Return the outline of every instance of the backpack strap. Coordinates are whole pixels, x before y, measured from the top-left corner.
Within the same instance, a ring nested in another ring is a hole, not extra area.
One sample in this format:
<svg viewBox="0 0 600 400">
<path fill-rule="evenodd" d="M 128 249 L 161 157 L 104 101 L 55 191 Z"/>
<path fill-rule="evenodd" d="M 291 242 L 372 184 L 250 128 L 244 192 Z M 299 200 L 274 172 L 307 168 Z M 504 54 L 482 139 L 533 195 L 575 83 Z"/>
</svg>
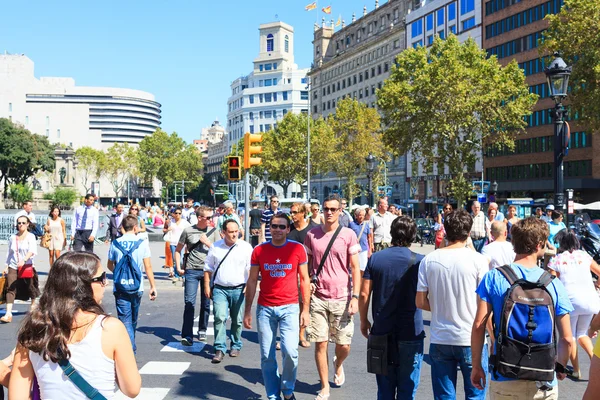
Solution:
<svg viewBox="0 0 600 400">
<path fill-rule="evenodd" d="M 546 271 L 544 271 L 538 280 L 537 283 L 546 287 L 553 281 L 554 278 L 555 277 Z"/>
<path fill-rule="evenodd" d="M 141 240 L 136 241 L 130 250 L 125 250 L 119 242 L 120 241 L 115 240 L 113 243 L 115 246 L 124 256 L 132 254 L 141 244 L 144 241 L 140 239 Z"/>
<path fill-rule="evenodd" d="M 513 269 L 508 265 L 504 265 L 502 266 L 497 268 L 501 273 L 508 281 L 511 286 L 516 282 L 519 278 L 515 273 Z"/>
</svg>

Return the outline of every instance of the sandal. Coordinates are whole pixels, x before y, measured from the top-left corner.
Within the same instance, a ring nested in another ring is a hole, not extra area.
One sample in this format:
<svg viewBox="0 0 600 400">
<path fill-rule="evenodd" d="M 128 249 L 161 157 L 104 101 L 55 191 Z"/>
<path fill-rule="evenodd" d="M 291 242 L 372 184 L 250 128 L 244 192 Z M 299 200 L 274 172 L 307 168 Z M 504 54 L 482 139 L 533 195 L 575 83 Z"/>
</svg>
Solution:
<svg viewBox="0 0 600 400">
<path fill-rule="evenodd" d="M 12 315 L 9 316 L 5 315 L 4 316 L 0 318 L 0 322 L 5 323 L 11 323 L 12 321 Z"/>
<path fill-rule="evenodd" d="M 336 362 L 337 358 L 335 355 L 333 359 L 334 375 L 334 384 L 340 387 L 345 383 L 345 373 L 343 367 L 342 365 L 342 371 L 340 375 L 336 375 L 335 372 L 337 368 L 336 367 Z"/>
<path fill-rule="evenodd" d="M 326 394 L 323 394 L 319 392 L 315 400 L 325 400 L 329 399 L 330 395 L 330 393 Z"/>
<path fill-rule="evenodd" d="M 310 348 L 310 342 L 305 340 L 301 340 L 299 343 L 299 346 L 305 348 Z"/>
</svg>

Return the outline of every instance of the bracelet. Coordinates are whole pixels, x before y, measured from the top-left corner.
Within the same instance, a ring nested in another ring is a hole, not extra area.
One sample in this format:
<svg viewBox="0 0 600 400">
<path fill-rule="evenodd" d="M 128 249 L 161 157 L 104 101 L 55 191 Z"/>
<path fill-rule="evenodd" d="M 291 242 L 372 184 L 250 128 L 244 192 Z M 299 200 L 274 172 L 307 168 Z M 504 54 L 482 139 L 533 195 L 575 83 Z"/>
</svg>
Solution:
<svg viewBox="0 0 600 400">
<path fill-rule="evenodd" d="M 359 295 L 353 294 L 352 297 L 353 299 L 357 299 L 358 300 L 359 299 Z"/>
</svg>

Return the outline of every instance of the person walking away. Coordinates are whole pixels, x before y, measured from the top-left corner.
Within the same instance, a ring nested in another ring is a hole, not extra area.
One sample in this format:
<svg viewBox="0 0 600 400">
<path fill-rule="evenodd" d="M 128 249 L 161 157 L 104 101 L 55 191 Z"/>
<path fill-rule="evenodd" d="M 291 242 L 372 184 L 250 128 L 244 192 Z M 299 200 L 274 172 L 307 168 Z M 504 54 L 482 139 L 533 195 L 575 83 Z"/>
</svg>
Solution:
<svg viewBox="0 0 600 400">
<path fill-rule="evenodd" d="M 66 226 L 65 222 L 61 217 L 61 209 L 56 205 L 51 208 L 46 224 L 46 231 L 51 234 L 51 238 L 48 249 L 49 255 L 49 266 L 51 268 L 55 260 L 60 256 L 61 252 L 66 246 Z"/>
<path fill-rule="evenodd" d="M 434 400 L 456 398 L 457 369 L 459 366 L 463 376 L 465 398 L 473 400 L 485 399 L 485 390 L 473 386 L 470 381 L 471 370 L 475 365 L 475 351 L 471 347 L 471 331 L 477 307 L 477 299 L 474 292 L 488 270 L 488 262 L 484 256 L 466 247 L 466 242 L 473 225 L 473 219 L 465 210 L 459 209 L 447 215 L 444 222 L 448 245 L 429 254 L 420 262 L 416 302 L 418 308 L 431 312 L 430 341 L 431 376 Z M 487 348 L 480 349 L 477 358 L 483 369 L 487 371 Z"/>
<path fill-rule="evenodd" d="M 140 239 L 136 236 L 138 224 L 137 218 L 132 215 L 127 215 L 121 225 L 125 234 L 111 243 L 108 255 L 107 269 L 112 272 L 114 281 L 113 290 L 118 318 L 124 325 L 128 332 L 134 353 L 136 352 L 135 333 L 137 325 L 139 310 L 144 290 L 142 269 L 143 265 L 150 286 L 149 299 L 155 301 L 157 294 L 151 262 L 151 256 L 148 241 Z M 128 267 L 134 269 L 136 275 L 139 271 L 140 280 L 136 282 L 133 278 L 133 273 L 127 274 Z M 123 280 L 130 280 L 123 286 Z M 124 278 L 119 280 L 120 275 Z"/>
<path fill-rule="evenodd" d="M 71 232 L 72 246 L 74 251 L 80 251 L 84 249 L 89 252 L 94 252 L 94 240 L 96 236 L 99 224 L 99 216 L 98 211 L 94 206 L 94 194 L 87 194 L 84 201 L 84 205 L 78 207 L 75 212 L 71 226 Z"/>
<path fill-rule="evenodd" d="M 573 309 L 563 284 L 538 267 L 537 261 L 544 253 L 544 247 L 549 231 L 546 223 L 534 217 L 519 220 L 512 228 L 513 243 L 516 256 L 515 261 L 509 265 L 489 271 L 477 289 L 477 313 L 472 329 L 473 368 L 470 383 L 480 390 L 487 386 L 487 371 L 480 366 L 488 363 L 479 356 L 485 341 L 485 330 L 492 313 L 494 332 L 494 356 L 492 360 L 493 369 L 489 390 L 491 400 L 503 400 L 509 398 L 513 400 L 554 400 L 559 399 L 557 377 L 561 380 L 566 376 L 564 367 L 568 361 L 572 339 L 569 314 Z M 510 316 L 504 311 L 510 306 Z M 554 336 L 557 329 L 560 339 Z M 558 355 L 555 349 L 558 340 Z M 526 284 L 531 281 L 535 286 Z"/>
<path fill-rule="evenodd" d="M 486 257 L 489 263 L 489 268 L 492 269 L 505 265 L 510 264 L 515 260 L 515 253 L 513 249 L 513 245 L 507 241 L 507 228 L 505 222 L 493 221 L 491 225 L 490 233 L 493 239 L 491 243 L 483 247 L 481 254 Z"/>
<path fill-rule="evenodd" d="M 354 211 L 355 219 L 351 221 L 348 227 L 354 231 L 357 237 L 357 239 L 361 247 L 361 250 L 358 255 L 361 274 L 362 275 L 366 268 L 368 260 L 371 254 L 370 249 L 373 243 L 373 236 L 368 222 L 364 220 L 365 214 L 365 210 L 362 208 L 358 208 Z"/>
<path fill-rule="evenodd" d="M 391 247 L 383 250 L 371 256 L 363 277 L 359 302 L 361 325 L 361 333 L 368 339 L 370 335 L 391 335 L 393 348 L 391 352 L 396 354 L 396 364 L 387 375 L 377 374 L 378 400 L 409 399 L 415 398 L 420 379 L 420 373 L 424 350 L 424 331 L 422 311 L 416 307 L 415 301 L 417 289 L 419 265 L 424 256 L 412 252 L 409 248 L 416 237 L 417 228 L 415 222 L 408 216 L 396 217 L 391 226 Z M 371 296 L 373 300 L 372 305 L 373 325 L 368 318 L 368 312 Z"/>
<path fill-rule="evenodd" d="M 377 203 L 378 211 L 371 217 L 371 222 L 373 233 L 374 251 L 376 252 L 389 247 L 391 240 L 391 236 L 390 232 L 391 222 L 394 220 L 395 216 L 388 212 L 388 204 L 387 200 L 382 198 L 378 200 L 378 205 Z"/>
<path fill-rule="evenodd" d="M 258 208 L 258 202 L 252 202 L 251 205 L 252 208 L 249 213 L 250 223 L 250 228 L 249 226 L 251 237 L 251 243 L 253 247 L 257 247 L 261 233 L 261 222 L 262 212 Z"/>
<path fill-rule="evenodd" d="M 261 219 L 261 230 L 262 242 L 271 241 L 270 226 L 270 221 L 273 215 L 280 213 L 282 211 L 278 208 L 279 202 L 278 197 L 274 195 L 270 197 L 270 204 L 269 208 L 265 209 L 262 214 Z"/>
<path fill-rule="evenodd" d="M 231 319 L 230 338 L 231 342 L 230 357 L 238 357 L 243 345 L 241 336 L 244 305 L 244 292 L 250 268 L 250 261 L 253 247 L 248 243 L 239 239 L 239 224 L 233 219 L 223 222 L 222 234 L 223 238 L 216 242 L 210 248 L 205 263 L 204 271 L 205 275 L 204 284 L 205 296 L 213 299 L 214 327 L 214 344 L 215 354 L 212 360 L 213 363 L 219 363 L 223 360 L 227 347 L 226 323 L 228 315 Z M 214 279 L 214 287 L 211 287 L 211 278 Z"/>
<path fill-rule="evenodd" d="M 251 267 L 247 285 L 245 302 L 244 327 L 252 330 L 252 318 L 251 311 L 259 276 L 262 278 L 256 313 L 258 339 L 261 356 L 261 368 L 268 400 L 279 400 L 281 392 L 286 400 L 295 399 L 294 392 L 298 362 L 299 326 L 307 326 L 310 319 L 308 306 L 302 308 L 302 313 L 297 299 L 302 298 L 302 304 L 308 305 L 310 300 L 310 280 L 307 267 L 307 255 L 303 245 L 294 241 L 288 241 L 286 237 L 290 229 L 288 216 L 284 214 L 277 214 L 271 218 L 271 227 L 272 240 L 256 247 L 253 251 L 251 259 Z M 276 354 L 276 339 L 278 328 L 281 336 L 282 364 L 282 373 L 279 373 Z"/>
<path fill-rule="evenodd" d="M 472 229 L 470 233 L 471 238 L 473 243 L 473 246 L 478 253 L 481 253 L 482 249 L 486 242 L 488 236 L 488 232 L 486 228 L 486 219 L 485 215 L 481 209 L 481 205 L 478 201 L 474 201 L 472 205 Z"/>
<path fill-rule="evenodd" d="M 511 230 L 512 226 L 517 222 L 520 220 L 519 219 L 516 215 L 516 206 L 514 205 L 509 205 L 507 209 L 507 213 L 506 218 L 504 222 L 506 223 L 507 227 L 507 239 L 509 242 L 512 241 Z"/>
<path fill-rule="evenodd" d="M 118 203 L 115 207 L 115 213 L 109 217 L 108 233 L 108 237 L 111 242 L 115 240 L 122 235 L 121 224 L 125 216 L 123 211 L 124 207 L 122 203 Z M 107 241 L 108 244 L 108 238 Z"/>
<path fill-rule="evenodd" d="M 26 301 L 31 299 L 31 303 L 30 310 L 34 308 L 35 302 L 40 293 L 39 288 L 37 271 L 34 266 L 34 258 L 37 254 L 37 245 L 35 236 L 28 231 L 30 223 L 27 217 L 23 215 L 17 218 L 17 233 L 11 236 L 8 249 L 4 272 L 3 273 L 6 277 L 6 311 L 3 317 L 0 318 L 0 323 L 8 323 L 12 322 L 12 310 L 15 299 Z"/>
<path fill-rule="evenodd" d="M 175 264 L 179 274 L 185 276 L 184 299 L 185 304 L 181 334 L 183 346 L 191 346 L 193 342 L 193 329 L 196 299 L 199 285 L 200 285 L 200 306 L 198 333 L 198 339 L 203 342 L 207 340 L 206 333 L 210 312 L 210 298 L 206 297 L 203 289 L 205 276 L 204 272 L 205 262 L 209 250 L 216 241 L 221 240 L 217 229 L 208 225 L 213 216 L 212 208 L 204 207 L 199 207 L 196 214 L 197 225 L 185 228 L 181 235 L 175 253 Z M 181 254 L 184 245 L 186 249 L 186 254 L 182 259 Z"/>
<path fill-rule="evenodd" d="M 343 227 L 339 224 L 339 217 L 342 211 L 339 197 L 334 195 L 327 198 L 324 203 L 325 224 L 312 229 L 306 236 L 305 245 L 309 259 L 309 269 L 311 276 L 311 289 L 310 324 L 307 330 L 309 340 L 315 343 L 315 358 L 321 384 L 321 389 L 316 399 L 321 400 L 328 399 L 330 395 L 328 349 L 329 338 L 335 343 L 335 355 L 333 359 L 334 383 L 339 387 L 345 383 L 345 375 L 343 363 L 349 354 L 352 337 L 354 332 L 353 315 L 358 312 L 358 301 L 361 277 L 358 256 L 360 249 L 356 235 L 351 229 Z"/>
<path fill-rule="evenodd" d="M 551 259 L 548 265 L 548 269 L 551 274 L 557 276 L 563 284 L 574 309 L 570 316 L 571 331 L 573 336 L 573 343 L 570 354 L 570 358 L 573 368 L 571 376 L 576 379 L 581 379 L 581 374 L 578 355 L 577 343 L 579 343 L 591 360 L 593 353 L 593 346 L 591 338 L 587 333 L 593 318 L 600 310 L 600 300 L 597 289 L 600 285 L 598 281 L 594 284 L 590 271 L 600 277 L 600 267 L 586 251 L 582 250 L 576 234 L 572 231 L 563 230 L 556 235 L 555 239 L 559 245 L 559 253 Z"/>
<path fill-rule="evenodd" d="M 163 230 L 166 234 L 164 239 L 168 242 L 173 265 L 175 261 L 175 253 L 179 239 L 184 229 L 188 228 L 190 225 L 186 220 L 182 218 L 182 208 L 177 207 L 172 215 L 172 218 L 166 221 Z M 169 268 L 169 277 L 173 279 L 173 284 L 180 277 L 176 268 Z"/>
<path fill-rule="evenodd" d="M 70 252 L 64 254 L 56 260 L 55 266 L 49 272 L 43 293 L 37 306 L 26 315 L 17 337 L 17 346 L 9 386 L 9 399 L 30 399 L 34 376 L 37 380 L 42 399 L 80 399 L 88 397 L 77 382 L 77 376 L 88 384 L 107 400 L 115 397 L 115 384 L 126 397 L 137 397 L 141 388 L 141 379 L 132 349 L 127 340 L 127 331 L 118 319 L 108 316 L 101 305 L 108 280 L 97 255 L 87 252 Z M 39 335 L 40 328 L 53 333 L 52 335 Z"/>
<path fill-rule="evenodd" d="M 311 203 L 311 216 L 310 218 L 312 223 L 316 226 L 316 225 L 320 225 L 324 223 L 324 218 L 323 214 L 320 213 L 320 209 L 319 204 L 315 203 Z"/>
<path fill-rule="evenodd" d="M 218 217 L 217 228 L 222 232 L 222 227 L 224 222 L 228 220 L 233 220 L 237 223 L 239 227 L 242 227 L 242 224 L 239 218 L 235 213 L 233 203 L 229 201 L 225 201 L 227 202 L 223 203 L 224 211 L 222 215 Z M 240 231 L 242 240 L 243 238 L 243 232 Z"/>
<path fill-rule="evenodd" d="M 298 203 L 293 203 L 290 209 L 291 218 L 293 223 L 293 230 L 287 235 L 287 239 L 303 244 L 309 231 L 319 225 L 315 224 L 311 218 L 306 219 L 306 208 L 302 202 L 296 202 Z M 310 342 L 306 338 L 306 327 L 300 324 L 299 331 L 299 339 L 300 337 L 299 345 L 304 348 L 310 347 Z M 306 308 L 307 310 L 310 306 L 310 302 L 305 305 L 302 298 L 300 300 L 302 309 Z"/>
</svg>

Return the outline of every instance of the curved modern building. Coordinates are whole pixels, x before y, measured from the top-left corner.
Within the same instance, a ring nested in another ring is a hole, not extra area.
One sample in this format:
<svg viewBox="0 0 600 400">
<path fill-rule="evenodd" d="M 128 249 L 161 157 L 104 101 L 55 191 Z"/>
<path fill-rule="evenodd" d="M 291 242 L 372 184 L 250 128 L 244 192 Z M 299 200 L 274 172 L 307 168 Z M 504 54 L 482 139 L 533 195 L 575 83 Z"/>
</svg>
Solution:
<svg viewBox="0 0 600 400">
<path fill-rule="evenodd" d="M 0 55 L 0 117 L 9 118 L 23 125 L 32 132 L 48 137 L 50 142 L 68 145 L 76 149 L 83 146 L 90 146 L 102 149 L 108 148 L 115 142 L 139 143 L 145 136 L 153 133 L 161 125 L 161 106 L 151 93 L 130 89 L 76 86 L 73 78 L 34 77 L 34 62 L 24 55 Z"/>
</svg>

